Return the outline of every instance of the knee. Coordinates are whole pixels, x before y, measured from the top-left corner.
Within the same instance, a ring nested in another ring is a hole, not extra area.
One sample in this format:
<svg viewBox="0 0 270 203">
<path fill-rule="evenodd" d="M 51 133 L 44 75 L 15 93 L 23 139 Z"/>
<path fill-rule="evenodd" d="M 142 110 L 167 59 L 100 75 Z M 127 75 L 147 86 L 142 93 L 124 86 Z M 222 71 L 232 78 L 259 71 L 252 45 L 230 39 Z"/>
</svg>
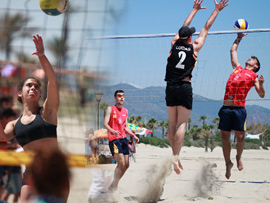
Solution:
<svg viewBox="0 0 270 203">
<path fill-rule="evenodd" d="M 119 162 L 118 164 L 118 168 L 123 171 L 126 170 L 126 164 L 123 162 Z"/>
<path fill-rule="evenodd" d="M 241 142 L 240 143 L 244 142 L 244 136 L 245 138 L 244 134 L 242 135 L 238 135 L 237 138 L 237 142 Z"/>
</svg>

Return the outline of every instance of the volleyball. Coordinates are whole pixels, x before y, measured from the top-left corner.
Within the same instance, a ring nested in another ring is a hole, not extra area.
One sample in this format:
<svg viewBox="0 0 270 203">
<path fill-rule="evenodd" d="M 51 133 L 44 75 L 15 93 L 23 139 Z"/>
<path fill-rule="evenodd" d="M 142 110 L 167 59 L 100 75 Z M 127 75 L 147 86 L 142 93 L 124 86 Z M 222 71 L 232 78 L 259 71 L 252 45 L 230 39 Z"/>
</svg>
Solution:
<svg viewBox="0 0 270 203">
<path fill-rule="evenodd" d="M 45 13 L 52 16 L 56 16 L 61 14 L 67 10 L 68 6 L 68 0 L 39 0 L 40 7 L 44 13 Z"/>
<path fill-rule="evenodd" d="M 234 27 L 234 29 L 237 30 L 244 30 L 248 29 L 249 25 L 247 21 L 244 19 L 239 19 L 235 22 Z"/>
</svg>

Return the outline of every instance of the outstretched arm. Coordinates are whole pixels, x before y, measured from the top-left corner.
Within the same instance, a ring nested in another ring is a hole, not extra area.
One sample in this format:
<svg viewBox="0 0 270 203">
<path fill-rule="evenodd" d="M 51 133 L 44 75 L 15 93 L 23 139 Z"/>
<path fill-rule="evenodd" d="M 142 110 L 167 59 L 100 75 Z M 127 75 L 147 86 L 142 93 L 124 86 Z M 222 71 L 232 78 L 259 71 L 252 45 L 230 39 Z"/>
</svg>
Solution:
<svg viewBox="0 0 270 203">
<path fill-rule="evenodd" d="M 206 7 L 201 7 L 201 2 L 202 4 L 203 0 L 194 0 L 194 4 L 193 8 L 191 12 L 188 16 L 183 25 L 184 26 L 189 26 L 195 15 L 198 11 L 202 9 L 206 9 Z M 172 47 L 174 44 L 179 38 L 178 32 L 177 32 L 172 41 L 171 43 Z"/>
<path fill-rule="evenodd" d="M 48 80 L 47 89 L 47 96 L 45 101 L 43 105 L 44 110 L 43 115 L 47 122 L 57 125 L 57 113 L 59 105 L 59 93 L 56 75 L 49 61 L 45 55 L 44 47 L 42 37 L 39 35 L 33 35 L 33 41 L 35 45 L 36 49 L 37 50 L 31 54 L 33 55 L 37 55 L 39 59 L 46 76 L 47 76 Z"/>
<path fill-rule="evenodd" d="M 196 56 L 204 44 L 208 33 L 218 14 L 221 10 L 227 6 L 229 5 L 227 4 L 229 0 L 220 0 L 220 1 L 218 4 L 216 0 L 214 0 L 215 4 L 215 8 L 213 12 L 207 21 L 204 27 L 201 31 L 197 39 L 193 41 L 194 51 L 194 52 Z"/>
<path fill-rule="evenodd" d="M 231 59 L 231 63 L 234 70 L 236 68 L 240 65 L 238 61 L 237 51 L 239 44 L 243 37 L 247 35 L 247 33 L 238 33 L 237 37 L 234 42 L 230 50 Z"/>
</svg>

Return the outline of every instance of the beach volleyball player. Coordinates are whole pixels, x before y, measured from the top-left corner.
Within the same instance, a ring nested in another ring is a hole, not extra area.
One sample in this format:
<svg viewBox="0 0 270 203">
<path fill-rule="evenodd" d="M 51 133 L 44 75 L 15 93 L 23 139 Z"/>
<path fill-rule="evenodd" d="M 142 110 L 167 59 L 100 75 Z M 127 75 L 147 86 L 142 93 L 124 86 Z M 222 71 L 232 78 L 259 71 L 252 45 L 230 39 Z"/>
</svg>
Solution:
<svg viewBox="0 0 270 203">
<path fill-rule="evenodd" d="M 58 149 L 57 134 L 56 127 L 57 129 L 57 113 L 59 105 L 59 93 L 57 79 L 54 71 L 45 54 L 42 37 L 34 34 L 33 39 L 36 49 L 32 54 L 37 55 L 48 80 L 47 89 L 47 96 L 42 106 L 39 106 L 39 101 L 41 97 L 41 84 L 39 80 L 31 76 L 24 79 L 18 86 L 18 100 L 23 106 L 22 114 L 19 118 L 8 123 L 4 131 L 0 129 L 0 139 L 11 139 L 15 137 L 20 145 L 23 147 L 24 151 L 34 151 L 51 148 L 54 149 Z M 21 190 L 21 201 L 26 201 L 32 193 L 33 191 L 31 187 L 28 183 L 27 166 L 24 175 L 24 184 Z M 65 196 L 62 197 L 66 202 L 69 191 L 66 191 Z"/>
<path fill-rule="evenodd" d="M 262 98 L 265 96 L 265 91 L 263 86 L 264 78 L 261 74 L 260 79 L 256 73 L 260 70 L 260 63 L 257 57 L 252 56 L 246 61 L 244 70 L 241 66 L 238 61 L 237 51 L 239 44 L 243 37 L 248 34 L 242 33 L 238 33 L 237 37 L 232 46 L 230 52 L 231 58 L 231 62 L 233 70 L 226 84 L 224 100 L 223 105 L 220 110 L 218 114 L 220 118 L 219 127 L 221 131 L 222 137 L 222 144 L 224 159 L 225 159 L 226 169 L 225 177 L 229 179 L 231 175 L 231 168 L 234 166 L 230 158 L 231 147 L 230 142 L 230 137 L 231 131 L 234 131 L 237 141 L 236 148 L 237 152 L 236 159 L 237 163 L 237 167 L 239 171 L 243 170 L 243 164 L 241 160 L 241 156 L 244 148 L 244 141 L 246 126 L 246 119 L 247 115 L 245 107 L 245 103 L 246 97 L 251 88 L 254 86 L 259 96 Z"/>
<path fill-rule="evenodd" d="M 117 167 L 116 167 L 114 175 L 114 179 L 112 183 L 109 188 L 109 191 L 113 192 L 117 190 L 119 181 L 129 167 L 129 150 L 126 135 L 127 134 L 133 137 L 137 143 L 140 139 L 129 129 L 127 120 L 128 116 L 128 112 L 126 108 L 123 107 L 124 102 L 125 98 L 124 91 L 122 90 L 116 90 L 114 94 L 115 105 L 110 106 L 107 108 L 104 120 L 104 126 L 108 132 L 109 144 L 110 150 L 115 159 L 117 163 Z"/>
<path fill-rule="evenodd" d="M 191 82 L 192 72 L 196 64 L 198 53 L 204 44 L 209 30 L 221 10 L 227 6 L 228 0 L 222 0 L 218 3 L 214 0 L 215 8 L 213 12 L 200 32 L 198 38 L 192 42 L 192 35 L 195 31 L 195 27 L 188 27 L 198 11 L 206 8 L 201 6 L 203 0 L 194 0 L 194 5 L 191 12 L 180 29 L 171 42 L 171 50 L 167 62 L 165 80 L 167 82 L 166 91 L 166 103 L 168 111 L 169 122 L 168 135 L 172 149 L 172 152 L 175 157 L 174 166 L 174 170 L 178 175 L 183 167 L 182 167 L 179 156 L 185 134 L 186 125 L 191 113 L 193 100 L 192 99 L 193 95 L 192 91 Z"/>
</svg>

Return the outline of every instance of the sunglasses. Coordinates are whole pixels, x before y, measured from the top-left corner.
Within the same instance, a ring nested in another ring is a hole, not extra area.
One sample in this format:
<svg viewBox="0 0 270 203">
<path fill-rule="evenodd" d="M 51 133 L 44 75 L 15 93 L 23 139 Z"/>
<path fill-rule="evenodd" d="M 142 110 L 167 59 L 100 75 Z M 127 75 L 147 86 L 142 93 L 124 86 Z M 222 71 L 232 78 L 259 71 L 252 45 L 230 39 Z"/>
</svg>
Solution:
<svg viewBox="0 0 270 203">
<path fill-rule="evenodd" d="M 122 94 L 117 94 L 118 99 L 119 98 L 123 97 L 121 98 L 125 98 L 125 95 L 124 94 L 120 95 Z"/>
</svg>

